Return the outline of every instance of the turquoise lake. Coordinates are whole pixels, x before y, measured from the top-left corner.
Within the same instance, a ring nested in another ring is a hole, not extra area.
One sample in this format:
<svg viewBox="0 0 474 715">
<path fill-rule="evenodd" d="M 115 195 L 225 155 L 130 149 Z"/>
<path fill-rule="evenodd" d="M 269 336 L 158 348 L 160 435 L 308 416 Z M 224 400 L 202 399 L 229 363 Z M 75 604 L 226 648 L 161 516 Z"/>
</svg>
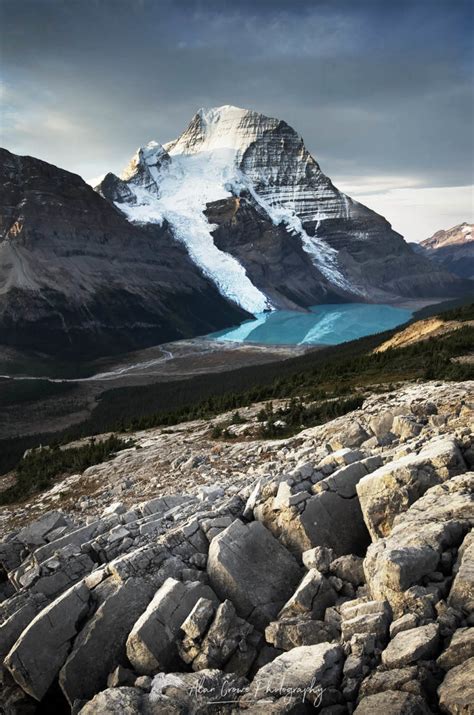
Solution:
<svg viewBox="0 0 474 715">
<path fill-rule="evenodd" d="M 332 304 L 312 306 L 307 313 L 288 311 L 277 311 L 259 314 L 254 319 L 244 322 L 240 326 L 210 334 L 208 337 L 216 340 L 274 345 L 334 345 L 391 329 L 409 320 L 412 315 L 411 311 L 386 305 L 360 304 Z"/>
</svg>

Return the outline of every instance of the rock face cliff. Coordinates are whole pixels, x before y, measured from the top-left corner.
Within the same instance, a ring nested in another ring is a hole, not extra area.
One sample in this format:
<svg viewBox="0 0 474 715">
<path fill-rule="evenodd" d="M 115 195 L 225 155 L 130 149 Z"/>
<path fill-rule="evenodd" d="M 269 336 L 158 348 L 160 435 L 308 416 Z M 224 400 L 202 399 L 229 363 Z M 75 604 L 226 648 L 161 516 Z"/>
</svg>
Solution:
<svg viewBox="0 0 474 715">
<path fill-rule="evenodd" d="M 450 229 L 437 231 L 434 235 L 418 244 L 415 250 L 428 257 L 441 267 L 463 278 L 474 279 L 474 225 L 465 222 Z"/>
<path fill-rule="evenodd" d="M 231 425 L 233 434 L 247 439 L 212 440 L 207 422 L 200 421 L 133 434 L 136 444 L 109 461 L 67 478 L 30 502 L 2 510 L 3 540 L 0 544 L 0 650 L 3 661 L 0 705 L 6 713 L 172 714 L 307 713 L 317 710 L 325 715 L 471 714 L 474 697 L 474 485 L 473 382 L 411 384 L 389 393 L 369 395 L 359 410 L 284 440 L 262 440 L 257 437 L 259 404 L 241 410 L 242 423 Z M 220 415 L 216 421 L 228 424 L 229 415 Z"/>
<path fill-rule="evenodd" d="M 101 354 L 203 333 L 241 321 L 247 314 L 220 294 L 212 282 L 206 279 L 190 259 L 184 246 L 174 238 L 166 222 L 145 227 L 135 226 L 84 182 L 80 177 L 30 157 L 19 157 L 1 149 L 0 158 L 1 205 L 0 268 L 0 341 L 4 344 L 36 349 L 48 353 Z"/>
<path fill-rule="evenodd" d="M 188 127 L 178 139 L 162 146 L 154 141 L 139 150 L 121 178 L 109 174 L 96 189 L 113 203 L 134 223 L 147 224 L 168 221 L 175 235 L 186 247 L 192 259 L 225 295 L 250 312 L 259 312 L 269 307 L 290 308 L 331 300 L 382 301 L 402 296 L 413 297 L 456 294 L 462 287 L 448 272 L 438 270 L 412 251 L 384 218 L 339 191 L 307 150 L 301 137 L 286 122 L 232 106 L 197 111 Z"/>
</svg>

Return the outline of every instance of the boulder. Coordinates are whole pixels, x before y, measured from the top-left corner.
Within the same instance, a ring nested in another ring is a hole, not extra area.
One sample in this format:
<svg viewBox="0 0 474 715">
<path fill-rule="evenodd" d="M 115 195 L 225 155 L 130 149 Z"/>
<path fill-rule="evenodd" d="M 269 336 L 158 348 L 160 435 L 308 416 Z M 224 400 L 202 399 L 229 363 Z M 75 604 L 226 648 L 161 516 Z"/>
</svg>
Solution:
<svg viewBox="0 0 474 715">
<path fill-rule="evenodd" d="M 339 631 L 333 624 L 318 620 L 314 620 L 307 616 L 295 617 L 282 619 L 270 623 L 265 630 L 265 637 L 268 643 L 281 650 L 288 651 L 295 647 L 313 645 L 320 643 L 336 641 L 339 639 Z"/>
<path fill-rule="evenodd" d="M 331 563 L 334 559 L 334 554 L 333 550 L 327 547 L 319 546 L 320 547 L 315 547 L 302 553 L 302 559 L 303 563 L 308 570 L 314 568 L 324 574 L 329 571 Z"/>
<path fill-rule="evenodd" d="M 398 415 L 394 417 L 391 429 L 391 432 L 400 437 L 402 441 L 408 440 L 418 435 L 423 427 L 420 425 L 412 415 Z"/>
<path fill-rule="evenodd" d="M 279 614 L 279 618 L 287 618 L 307 614 L 316 620 L 324 618 L 325 610 L 336 602 L 337 594 L 334 590 L 329 582 L 320 572 L 315 569 L 310 569 L 301 582 L 295 592 L 283 607 Z"/>
<path fill-rule="evenodd" d="M 331 687 L 336 688 L 340 686 L 343 662 L 343 655 L 342 648 L 335 644 L 322 643 L 317 645 L 297 647 L 279 656 L 258 671 L 251 684 L 247 698 L 252 702 L 262 696 L 278 699 L 286 697 L 290 694 L 299 701 L 320 704 L 323 695 L 322 691 Z"/>
<path fill-rule="evenodd" d="M 427 625 L 405 631 L 399 633 L 392 639 L 387 647 L 382 654 L 382 663 L 388 668 L 399 668 L 413 664 L 420 660 L 429 660 L 435 658 L 438 654 L 440 645 L 439 630 L 437 624 L 432 623 Z"/>
<path fill-rule="evenodd" d="M 375 542 L 369 548 L 363 565 L 368 586 L 373 597 L 379 599 L 386 599 L 390 602 L 397 618 L 408 611 L 413 611 L 413 605 L 408 598 L 410 589 L 420 583 L 424 576 L 436 571 L 440 562 L 443 552 L 460 544 L 466 532 L 474 522 L 474 504 L 472 498 L 472 491 L 474 487 L 474 473 L 466 473 L 432 488 L 406 511 L 395 519 L 390 536 Z"/>
<path fill-rule="evenodd" d="M 207 569 L 211 586 L 222 600 L 229 599 L 234 603 L 240 616 L 262 630 L 275 616 L 292 593 L 301 576 L 301 570 L 293 556 L 284 548 L 259 521 L 244 524 L 237 520 L 212 540 L 209 550 Z"/>
<path fill-rule="evenodd" d="M 231 602 L 226 599 L 217 609 L 213 620 L 204 638 L 200 640 L 189 638 L 185 638 L 179 648 L 180 655 L 185 662 L 190 663 L 194 671 L 216 668 L 223 669 L 229 662 L 232 656 L 236 653 L 237 649 L 248 654 L 247 660 L 248 664 L 241 675 L 246 673 L 257 654 L 256 651 L 248 641 L 254 630 L 252 626 L 244 620 L 237 616 L 235 609 Z"/>
<path fill-rule="evenodd" d="M 58 527 L 70 525 L 70 521 L 66 518 L 64 514 L 58 511 L 52 511 L 44 514 L 39 518 L 20 530 L 17 535 L 16 538 L 32 550 L 48 542 L 48 535 Z"/>
<path fill-rule="evenodd" d="M 141 715 L 144 711 L 142 706 L 144 694 L 142 690 L 130 687 L 113 687 L 105 690 L 95 695 L 93 699 L 91 700 L 79 710 L 78 715 Z"/>
<path fill-rule="evenodd" d="M 208 669 L 194 673 L 159 673 L 153 678 L 152 689 L 146 700 L 146 710 L 140 711 L 152 715 L 180 715 L 214 713 L 221 715 L 231 715 L 235 710 L 234 704 L 247 689 L 249 683 L 243 678 L 214 669 Z"/>
<path fill-rule="evenodd" d="M 461 609 L 467 614 L 474 612 L 474 533 L 472 530 L 465 539 L 460 549 L 458 559 L 458 563 L 456 566 L 457 572 L 449 594 L 448 601 L 448 605 Z"/>
<path fill-rule="evenodd" d="M 50 604 L 37 615 L 22 634 L 6 657 L 4 663 L 17 683 L 36 700 L 41 700 L 57 675 L 68 654 L 71 641 L 77 633 L 79 623 L 88 611 L 89 606 L 90 590 L 81 582 L 75 585 Z"/>
<path fill-rule="evenodd" d="M 293 552 L 299 555 L 304 552 L 318 546 L 331 548 L 336 556 L 352 553 L 362 556 L 365 552 L 370 539 L 356 495 L 356 486 L 359 480 L 381 464 L 381 457 L 372 457 L 365 459 L 359 451 L 356 455 L 349 450 L 340 450 L 344 454 L 333 453 L 326 458 L 336 465 L 336 459 L 340 459 L 345 466 L 341 466 L 329 476 L 318 481 L 313 487 L 314 496 L 306 497 L 296 506 L 283 506 L 283 499 L 277 512 L 273 508 L 273 500 L 269 499 L 255 508 L 255 517 L 264 524 Z M 351 461 L 351 456 L 357 456 L 359 461 Z"/>
<path fill-rule="evenodd" d="M 141 578 L 131 578 L 124 584 L 107 579 L 95 589 L 94 594 L 99 603 L 97 610 L 85 625 L 76 639 L 72 650 L 60 672 L 59 677 L 60 685 L 71 707 L 75 700 L 87 700 L 106 686 L 108 676 L 125 658 L 125 645 L 129 632 L 137 619 L 145 610 L 153 595 L 153 588 Z"/>
<path fill-rule="evenodd" d="M 474 656 L 461 664 L 449 670 L 438 689 L 439 704 L 442 712 L 452 715 L 471 715 L 474 711 Z"/>
<path fill-rule="evenodd" d="M 373 715 L 382 711 L 384 715 L 432 715 L 432 712 L 424 700 L 419 696 L 405 692 L 388 690 L 362 698 L 353 715 Z"/>
<path fill-rule="evenodd" d="M 180 628 L 188 638 L 196 639 L 202 636 L 206 632 L 215 612 L 215 604 L 212 600 L 204 598 L 200 598 Z"/>
<path fill-rule="evenodd" d="M 401 669 L 379 670 L 375 670 L 366 678 L 362 681 L 359 691 L 359 700 L 374 694 L 389 690 L 394 691 L 414 692 L 416 695 L 420 689 L 417 680 L 417 666 L 409 666 Z"/>
<path fill-rule="evenodd" d="M 466 467 L 460 451 L 453 438 L 445 437 L 434 440 L 423 447 L 419 454 L 410 454 L 384 465 L 359 481 L 357 485 L 357 492 L 365 522 L 373 540 L 390 534 L 395 517 L 405 511 L 431 487 L 465 471 Z"/>
<path fill-rule="evenodd" d="M 363 559 L 352 554 L 348 554 L 335 559 L 331 564 L 330 569 L 331 573 L 341 579 L 350 583 L 355 586 L 359 586 L 365 582 L 365 576 L 363 568 Z"/>
<path fill-rule="evenodd" d="M 474 657 L 474 627 L 469 628 L 461 628 L 455 631 L 448 646 L 437 660 L 439 666 L 446 671 L 461 664 L 467 660 Z"/>
<path fill-rule="evenodd" d="M 416 628 L 418 624 L 418 619 L 416 614 L 412 613 L 408 613 L 393 621 L 390 627 L 390 639 L 394 638 L 397 634 L 410 629 Z"/>
<path fill-rule="evenodd" d="M 217 598 L 209 587 L 199 582 L 191 582 L 183 583 L 169 577 L 155 595 L 144 612 L 136 622 L 129 635 L 126 644 L 127 657 L 139 674 L 148 675 L 152 674 L 159 670 L 166 670 L 173 661 L 177 654 L 176 642 L 181 626 L 188 616 L 200 598 L 206 598 L 217 604 Z"/>
<path fill-rule="evenodd" d="M 3 659 L 19 637 L 22 632 L 40 611 L 47 606 L 49 600 L 42 594 L 23 594 L 27 596 L 19 606 L 0 626 L 0 659 Z"/>
</svg>

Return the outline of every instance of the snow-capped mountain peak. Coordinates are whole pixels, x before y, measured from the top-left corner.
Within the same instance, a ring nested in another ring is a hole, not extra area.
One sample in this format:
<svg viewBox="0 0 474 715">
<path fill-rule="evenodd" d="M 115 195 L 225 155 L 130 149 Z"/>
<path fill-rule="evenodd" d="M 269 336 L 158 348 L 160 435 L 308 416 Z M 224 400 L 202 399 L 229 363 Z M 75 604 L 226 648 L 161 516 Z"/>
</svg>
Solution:
<svg viewBox="0 0 474 715">
<path fill-rule="evenodd" d="M 252 276 L 254 266 L 246 253 L 242 255 L 231 246 L 217 246 L 214 235 L 217 227 L 206 218 L 207 207 L 218 202 L 230 202 L 240 197 L 270 224 L 287 234 L 288 250 L 298 253 L 298 261 L 306 261 L 326 291 L 344 297 L 368 297 L 366 285 L 347 249 L 347 236 L 357 246 L 356 255 L 364 253 L 363 245 L 373 234 L 384 235 L 391 229 L 384 219 L 337 190 L 305 146 L 302 137 L 284 121 L 232 105 L 199 109 L 183 133 L 175 140 L 162 145 L 154 141 L 139 149 L 120 179 L 109 176 L 97 190 L 116 205 L 131 222 L 142 224 L 167 222 L 176 238 L 185 245 L 191 258 L 204 274 L 213 281 L 221 293 L 247 311 L 254 314 L 282 305 L 261 288 L 267 270 L 260 268 L 257 277 Z M 283 297 L 283 305 L 288 304 L 288 299 Z"/>
</svg>

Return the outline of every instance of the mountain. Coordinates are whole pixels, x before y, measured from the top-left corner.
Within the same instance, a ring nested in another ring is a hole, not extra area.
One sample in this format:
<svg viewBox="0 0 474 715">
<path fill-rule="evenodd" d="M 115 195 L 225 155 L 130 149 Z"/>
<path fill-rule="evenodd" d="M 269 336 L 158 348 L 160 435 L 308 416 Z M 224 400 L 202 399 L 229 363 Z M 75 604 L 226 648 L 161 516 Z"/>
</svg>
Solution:
<svg viewBox="0 0 474 715">
<path fill-rule="evenodd" d="M 301 137 L 286 122 L 231 105 L 197 112 L 188 127 L 178 139 L 163 145 L 153 141 L 139 150 L 121 177 L 109 173 L 95 189 L 124 213 L 132 223 L 139 225 L 168 222 L 176 238 L 184 244 L 196 265 L 213 280 L 220 292 L 249 312 L 259 312 L 267 308 L 292 308 L 330 301 L 388 301 L 401 297 L 426 297 L 456 294 L 462 285 L 446 272 L 436 269 L 421 256 L 417 256 L 384 218 L 339 191 L 307 150 Z"/>
<path fill-rule="evenodd" d="M 2 188 L 0 203 L 0 334 L 2 344 L 35 349 L 47 353 L 102 354 L 194 335 L 240 322 L 248 316 L 242 309 L 222 297 L 216 288 L 194 265 L 182 243 L 176 240 L 166 222 L 140 227 L 131 223 L 78 176 L 31 157 L 19 157 L 0 149 L 0 181 Z"/>
<path fill-rule="evenodd" d="M 39 350 L 48 354 L 100 355 L 205 333 L 238 323 L 256 313 L 279 308 L 303 310 L 312 304 L 343 301 L 384 302 L 411 297 L 455 296 L 463 291 L 463 281 L 415 254 L 383 217 L 338 191 L 307 150 L 300 136 L 287 123 L 252 111 L 226 106 L 199 111 L 179 138 L 165 145 L 152 141 L 137 152 L 121 177 L 108 173 L 93 191 L 80 177 L 31 157 L 18 157 L 2 149 L 0 175 L 0 341 L 6 345 Z"/>
<path fill-rule="evenodd" d="M 433 260 L 443 268 L 463 278 L 474 279 L 474 239 L 473 235 L 474 225 L 464 222 L 450 229 L 437 231 L 434 235 L 418 244 L 420 248 L 416 250 Z"/>
</svg>

